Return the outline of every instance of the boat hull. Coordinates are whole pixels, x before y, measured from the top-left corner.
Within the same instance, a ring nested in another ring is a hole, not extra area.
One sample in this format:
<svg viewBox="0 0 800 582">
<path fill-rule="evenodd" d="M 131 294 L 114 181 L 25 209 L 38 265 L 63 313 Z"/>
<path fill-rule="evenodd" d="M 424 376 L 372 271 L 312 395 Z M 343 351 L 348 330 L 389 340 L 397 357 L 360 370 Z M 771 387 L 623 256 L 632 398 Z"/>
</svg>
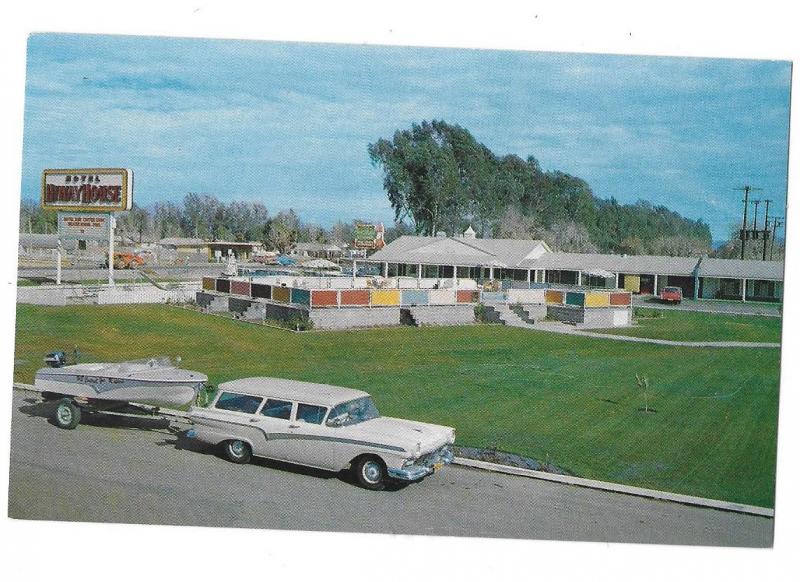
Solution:
<svg viewBox="0 0 800 582">
<path fill-rule="evenodd" d="M 82 397 L 91 399 L 138 403 L 145 403 L 180 406 L 193 401 L 203 382 L 193 381 L 178 381 L 131 379 L 77 374 L 49 373 L 47 368 L 36 373 L 35 386 L 39 391 L 68 396 Z"/>
</svg>

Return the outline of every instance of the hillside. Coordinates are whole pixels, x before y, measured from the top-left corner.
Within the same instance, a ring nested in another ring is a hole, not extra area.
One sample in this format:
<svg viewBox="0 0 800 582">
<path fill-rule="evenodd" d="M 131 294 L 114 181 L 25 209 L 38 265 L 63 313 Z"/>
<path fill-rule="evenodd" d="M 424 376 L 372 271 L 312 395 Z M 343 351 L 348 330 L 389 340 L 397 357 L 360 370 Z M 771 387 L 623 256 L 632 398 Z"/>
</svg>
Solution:
<svg viewBox="0 0 800 582">
<path fill-rule="evenodd" d="M 499 156 L 477 140 L 467 129 L 441 121 L 423 121 L 407 130 L 397 131 L 391 139 L 380 139 L 367 147 L 372 163 L 383 170 L 384 186 L 398 221 L 410 220 L 419 234 L 433 234 L 438 231 L 459 232 L 471 224 L 481 236 L 530 237 L 544 238 L 551 246 L 560 250 L 668 254 L 672 255 L 707 252 L 711 244 L 711 231 L 705 222 L 690 220 L 663 206 L 656 206 L 642 200 L 634 204 L 621 204 L 614 200 L 595 197 L 589 184 L 582 179 L 560 171 L 543 171 L 538 161 L 531 155 L 524 159 L 514 154 Z"/>
</svg>

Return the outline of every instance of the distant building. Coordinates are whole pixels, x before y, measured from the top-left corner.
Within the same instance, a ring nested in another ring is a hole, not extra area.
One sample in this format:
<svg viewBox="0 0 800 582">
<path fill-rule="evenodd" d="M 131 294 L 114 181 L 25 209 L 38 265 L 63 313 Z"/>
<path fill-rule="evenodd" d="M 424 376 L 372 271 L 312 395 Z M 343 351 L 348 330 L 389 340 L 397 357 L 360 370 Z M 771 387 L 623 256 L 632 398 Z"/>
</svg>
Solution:
<svg viewBox="0 0 800 582">
<path fill-rule="evenodd" d="M 233 255 L 240 261 L 247 261 L 252 259 L 254 255 L 260 254 L 264 251 L 262 242 L 213 241 L 206 243 L 209 251 L 209 258 L 214 261 L 224 261 L 229 255 Z"/>
<path fill-rule="evenodd" d="M 343 254 L 343 249 L 338 245 L 330 243 L 304 242 L 298 242 L 292 248 L 288 254 L 292 256 L 302 257 L 323 258 L 328 260 L 341 258 Z"/>
</svg>

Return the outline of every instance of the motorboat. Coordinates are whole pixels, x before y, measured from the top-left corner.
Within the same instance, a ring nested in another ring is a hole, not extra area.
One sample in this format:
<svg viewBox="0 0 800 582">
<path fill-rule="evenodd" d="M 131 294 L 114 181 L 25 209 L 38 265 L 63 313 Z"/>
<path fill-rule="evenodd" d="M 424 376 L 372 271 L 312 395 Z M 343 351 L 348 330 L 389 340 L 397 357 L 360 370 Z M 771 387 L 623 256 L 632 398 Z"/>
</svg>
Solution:
<svg viewBox="0 0 800 582">
<path fill-rule="evenodd" d="M 80 399 L 181 406 L 193 401 L 202 387 L 208 380 L 207 376 L 199 372 L 182 369 L 167 358 L 160 358 L 112 363 L 82 363 L 67 365 L 62 352 L 54 352 L 45 359 L 48 366 L 37 371 L 35 377 L 35 389 L 51 397 L 66 396 Z"/>
</svg>

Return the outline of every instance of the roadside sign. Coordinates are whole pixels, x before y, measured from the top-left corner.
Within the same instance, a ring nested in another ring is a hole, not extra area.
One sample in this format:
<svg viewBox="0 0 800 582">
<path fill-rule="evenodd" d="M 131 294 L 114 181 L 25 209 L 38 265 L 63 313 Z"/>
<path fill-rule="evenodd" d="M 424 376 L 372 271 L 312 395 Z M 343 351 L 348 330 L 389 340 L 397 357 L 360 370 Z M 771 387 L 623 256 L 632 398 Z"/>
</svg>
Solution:
<svg viewBox="0 0 800 582">
<path fill-rule="evenodd" d="M 93 168 L 91 169 L 44 169 L 42 177 L 41 208 L 46 210 L 93 212 L 113 212 L 130 210 L 132 205 L 133 183 L 133 173 L 131 169 L 111 168 Z"/>
<path fill-rule="evenodd" d="M 383 235 L 384 231 L 383 224 L 379 224 L 357 223 L 354 230 L 354 234 L 353 247 L 359 249 L 377 249 L 384 247 Z"/>
<path fill-rule="evenodd" d="M 109 218 L 109 214 L 64 212 L 58 212 L 58 235 L 61 240 L 85 240 L 108 241 L 110 233 Z"/>
</svg>

